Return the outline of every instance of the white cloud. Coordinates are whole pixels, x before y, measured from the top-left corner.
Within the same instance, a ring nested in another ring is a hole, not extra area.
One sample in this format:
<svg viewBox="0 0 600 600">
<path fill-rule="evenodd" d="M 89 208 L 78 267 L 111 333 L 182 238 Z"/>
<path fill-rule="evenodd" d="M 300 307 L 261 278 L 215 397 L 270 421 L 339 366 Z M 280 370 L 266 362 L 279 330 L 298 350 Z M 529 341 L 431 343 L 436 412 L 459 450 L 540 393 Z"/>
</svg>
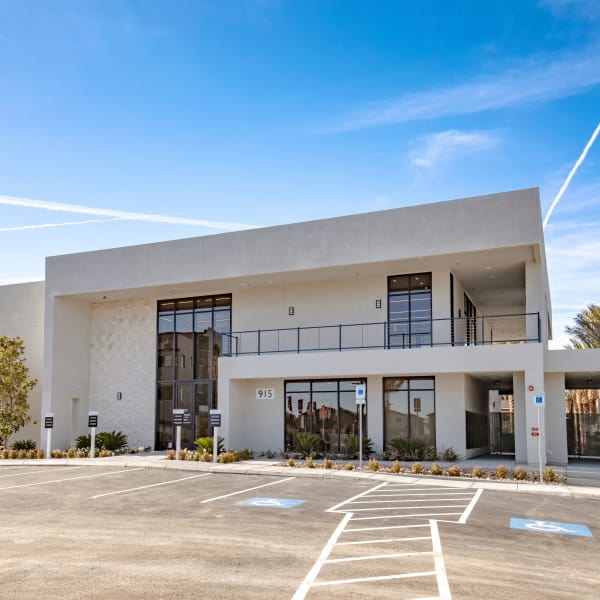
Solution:
<svg viewBox="0 0 600 600">
<path fill-rule="evenodd" d="M 541 0 L 539 4 L 553 14 L 561 17 L 565 16 L 572 17 L 576 19 L 592 20 L 600 17 L 600 2 L 597 0 Z"/>
<path fill-rule="evenodd" d="M 586 227 L 587 223 L 581 221 L 577 224 L 570 222 L 563 228 L 561 222 L 555 222 L 552 227 L 548 227 L 545 233 L 549 277 L 552 294 L 554 347 L 562 347 L 568 343 L 568 337 L 564 331 L 565 326 L 573 324 L 575 315 L 591 303 L 600 303 L 600 240 L 597 233 L 597 229 Z"/>
<path fill-rule="evenodd" d="M 256 225 L 204 220 L 156 214 L 150 214 L 90 207 L 86 206 L 52 202 L 5 196 L 0 196 L 0 204 L 40 209 L 52 211 L 102 216 L 125 220 L 172 224 L 197 226 L 226 231 L 256 228 Z M 80 221 L 72 224 L 80 224 Z"/>
<path fill-rule="evenodd" d="M 496 145 L 498 140 L 493 133 L 480 131 L 468 132 L 453 130 L 449 130 L 423 136 L 416 140 L 415 148 L 408 154 L 413 166 L 430 168 L 441 161 L 448 160 L 455 156 L 487 149 Z"/>
<path fill-rule="evenodd" d="M 457 85 L 409 93 L 391 101 L 377 103 L 354 112 L 340 122 L 324 131 L 335 132 L 358 130 L 410 121 L 436 118 L 453 115 L 469 114 L 530 103 L 543 102 L 575 95 L 600 83 L 600 52 L 594 47 L 583 50 L 578 54 L 567 54 L 553 60 L 535 57 L 503 72 Z"/>
</svg>

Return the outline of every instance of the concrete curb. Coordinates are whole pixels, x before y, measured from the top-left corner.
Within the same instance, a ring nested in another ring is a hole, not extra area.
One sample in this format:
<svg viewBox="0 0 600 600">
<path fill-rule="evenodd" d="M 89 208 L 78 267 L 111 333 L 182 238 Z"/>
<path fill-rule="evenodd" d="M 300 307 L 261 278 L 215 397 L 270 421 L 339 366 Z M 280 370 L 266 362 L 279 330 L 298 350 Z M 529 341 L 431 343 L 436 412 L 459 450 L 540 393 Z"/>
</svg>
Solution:
<svg viewBox="0 0 600 600">
<path fill-rule="evenodd" d="M 479 489 L 526 493 L 540 493 L 583 498 L 590 497 L 600 497 L 600 488 L 590 487 L 582 487 L 558 484 L 520 483 L 512 481 L 498 481 L 465 479 L 426 475 L 421 476 L 364 471 L 328 470 L 320 468 L 311 469 L 304 467 L 289 467 L 266 461 L 245 461 L 241 463 L 218 464 L 189 461 L 168 460 L 161 456 L 143 457 L 139 455 L 122 456 L 91 459 L 4 459 L 0 461 L 0 470 L 9 466 L 44 466 L 51 467 L 70 466 L 98 468 L 112 466 L 126 468 L 140 468 L 167 470 L 206 472 L 217 474 L 259 475 L 278 477 L 296 477 L 316 479 L 346 479 L 369 480 L 375 482 L 401 482 L 408 485 L 416 483 L 420 485 L 464 489 Z"/>
</svg>

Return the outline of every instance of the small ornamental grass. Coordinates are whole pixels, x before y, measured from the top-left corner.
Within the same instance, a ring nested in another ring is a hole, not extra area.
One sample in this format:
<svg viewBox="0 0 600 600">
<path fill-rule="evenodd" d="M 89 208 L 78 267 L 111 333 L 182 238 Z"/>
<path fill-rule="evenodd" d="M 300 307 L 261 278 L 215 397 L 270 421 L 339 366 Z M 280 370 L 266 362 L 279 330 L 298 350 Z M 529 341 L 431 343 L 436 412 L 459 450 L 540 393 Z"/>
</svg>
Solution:
<svg viewBox="0 0 600 600">
<path fill-rule="evenodd" d="M 501 479 L 506 479 L 508 475 L 508 470 L 505 465 L 501 464 L 496 468 L 496 477 L 500 478 Z"/>
<path fill-rule="evenodd" d="M 295 464 L 295 460 L 293 457 L 289 457 L 287 461 L 287 466 L 290 467 L 295 467 L 296 463 Z"/>
<path fill-rule="evenodd" d="M 471 473 L 472 477 L 476 478 L 480 478 L 483 477 L 483 471 L 481 467 L 479 466 L 474 466 Z"/>
<path fill-rule="evenodd" d="M 434 462 L 431 467 L 431 474 L 437 476 L 442 475 L 443 471 L 442 467 L 436 462 Z"/>
<path fill-rule="evenodd" d="M 414 462 L 411 468 L 411 472 L 414 474 L 422 474 L 424 470 L 423 465 L 419 462 Z"/>
<path fill-rule="evenodd" d="M 369 458 L 368 469 L 371 471 L 379 471 L 380 468 L 379 463 L 376 458 L 371 458 L 370 460 Z"/>
<path fill-rule="evenodd" d="M 551 467 L 546 467 L 544 471 L 544 481 L 550 482 L 554 482 L 556 479 L 556 475 L 554 469 Z"/>
<path fill-rule="evenodd" d="M 326 469 L 331 469 L 333 466 L 333 462 L 331 459 L 327 458 L 326 457 L 323 461 L 323 468 Z"/>
<path fill-rule="evenodd" d="M 392 463 L 391 468 L 391 472 L 397 474 L 401 472 L 401 466 L 399 462 L 399 461 L 396 460 Z"/>
<path fill-rule="evenodd" d="M 344 466 L 344 470 L 346 470 L 350 471 L 355 470 L 355 467 L 353 463 L 348 463 Z"/>
<path fill-rule="evenodd" d="M 461 471 L 459 467 L 455 465 L 451 465 L 447 470 L 448 475 L 452 477 L 457 477 L 461 475 Z"/>
<path fill-rule="evenodd" d="M 305 466 L 307 467 L 305 468 L 314 469 L 315 467 L 315 465 L 312 457 L 311 456 L 307 456 Z"/>
<path fill-rule="evenodd" d="M 514 479 L 520 481 L 527 480 L 528 476 L 528 475 L 527 471 L 520 467 L 517 467 L 514 472 L 513 475 Z"/>
</svg>

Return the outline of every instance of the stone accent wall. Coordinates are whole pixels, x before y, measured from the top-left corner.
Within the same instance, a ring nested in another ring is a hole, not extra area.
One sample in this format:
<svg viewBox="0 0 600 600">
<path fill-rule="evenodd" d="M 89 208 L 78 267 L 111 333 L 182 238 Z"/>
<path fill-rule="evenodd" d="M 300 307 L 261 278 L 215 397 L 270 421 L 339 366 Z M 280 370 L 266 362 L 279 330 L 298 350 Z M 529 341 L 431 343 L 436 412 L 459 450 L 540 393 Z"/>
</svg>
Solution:
<svg viewBox="0 0 600 600">
<path fill-rule="evenodd" d="M 121 431 L 127 435 L 129 447 L 154 446 L 155 416 L 156 338 L 156 302 L 151 299 L 137 299 L 117 302 L 95 303 L 91 307 L 90 384 L 90 410 L 97 410 L 99 414 L 98 431 Z M 121 399 L 116 398 L 120 391 Z"/>
</svg>

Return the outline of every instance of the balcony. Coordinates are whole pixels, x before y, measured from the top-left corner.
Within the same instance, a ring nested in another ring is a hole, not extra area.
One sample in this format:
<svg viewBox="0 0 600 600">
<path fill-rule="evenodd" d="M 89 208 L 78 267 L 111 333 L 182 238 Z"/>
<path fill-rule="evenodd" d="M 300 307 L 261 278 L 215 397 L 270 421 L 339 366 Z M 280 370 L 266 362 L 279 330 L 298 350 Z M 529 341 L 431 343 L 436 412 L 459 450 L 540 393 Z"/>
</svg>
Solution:
<svg viewBox="0 0 600 600">
<path fill-rule="evenodd" d="M 274 329 L 251 330 L 234 332 L 230 335 L 223 334 L 222 356 L 236 356 L 281 353 L 293 353 L 371 349 L 403 349 L 429 347 L 535 343 L 541 342 L 541 329 L 539 313 L 470 317 L 466 318 L 418 319 L 403 321 L 331 325 Z"/>
</svg>

